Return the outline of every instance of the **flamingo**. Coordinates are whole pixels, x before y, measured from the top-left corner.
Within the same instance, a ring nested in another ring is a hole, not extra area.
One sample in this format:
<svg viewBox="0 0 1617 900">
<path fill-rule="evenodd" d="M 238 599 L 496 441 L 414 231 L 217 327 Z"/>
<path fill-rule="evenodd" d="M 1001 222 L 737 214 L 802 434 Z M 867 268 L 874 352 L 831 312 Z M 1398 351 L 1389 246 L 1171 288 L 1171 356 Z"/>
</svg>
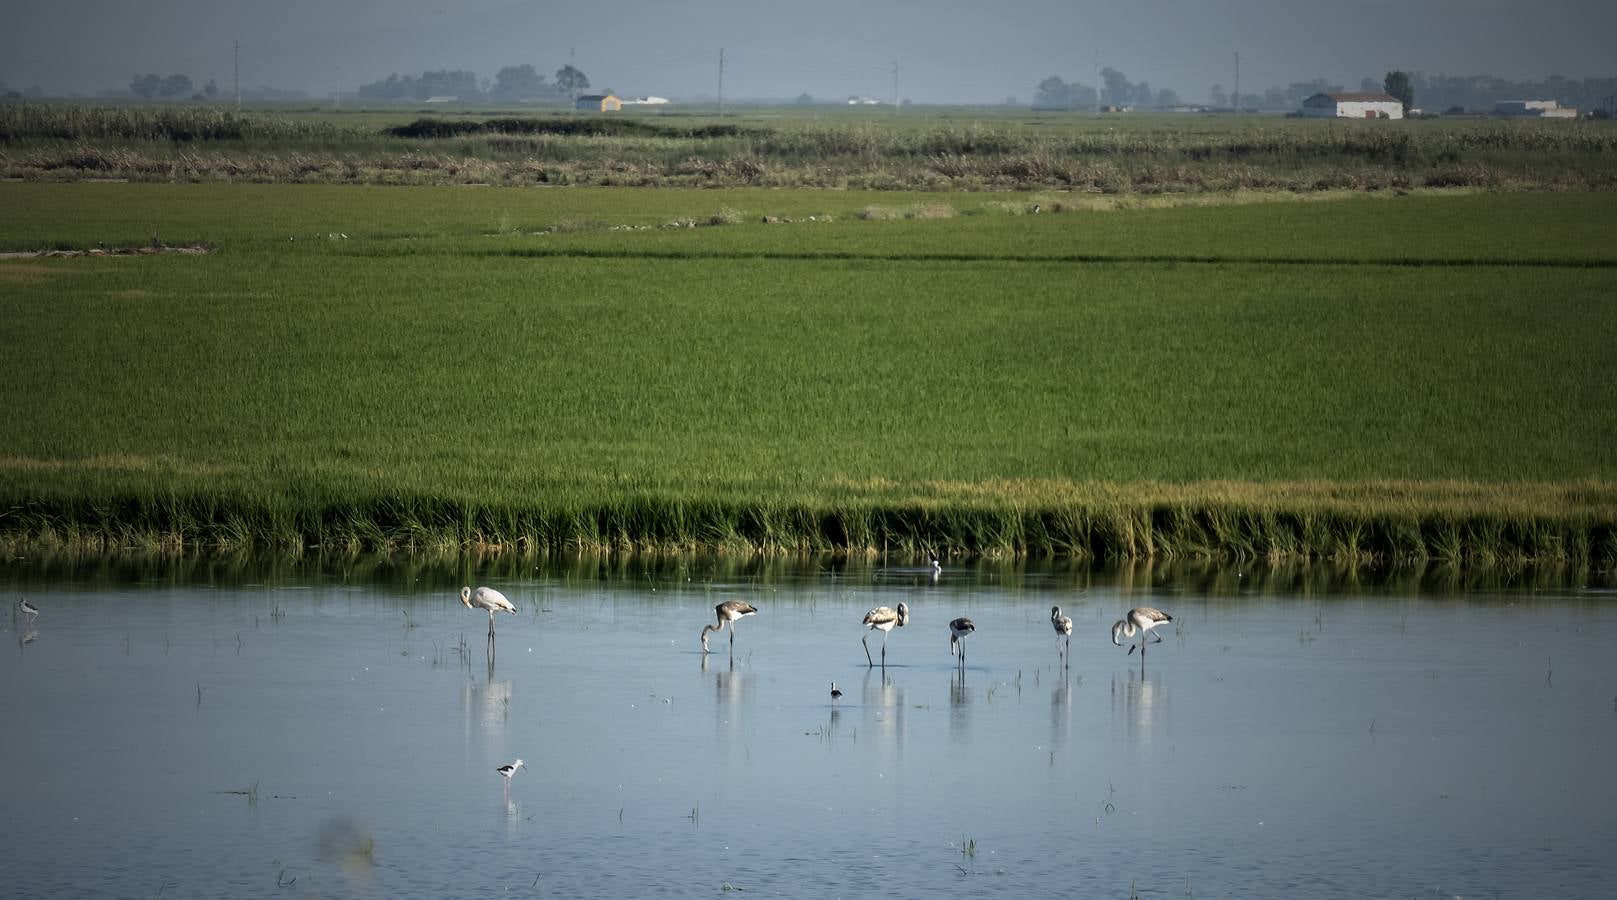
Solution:
<svg viewBox="0 0 1617 900">
<path fill-rule="evenodd" d="M 1053 606 L 1051 612 L 1051 624 L 1057 636 L 1058 646 L 1058 654 L 1065 665 L 1069 663 L 1070 647 L 1070 638 L 1073 628 L 1072 619 L 1062 614 L 1059 606 Z M 1064 641 L 1064 647 L 1059 645 Z"/>
<path fill-rule="evenodd" d="M 908 606 L 902 602 L 897 605 L 897 610 L 883 606 L 872 609 L 865 616 L 862 623 L 868 628 L 867 633 L 862 639 L 867 657 L 867 666 L 875 666 L 868 650 L 868 640 L 869 630 L 881 630 L 884 635 L 881 654 L 883 668 L 885 668 L 885 647 L 887 636 L 894 627 L 902 627 L 908 623 Z"/>
<path fill-rule="evenodd" d="M 734 623 L 741 618 L 755 614 L 757 610 L 753 605 L 744 601 L 734 600 L 722 602 L 714 607 L 718 624 L 711 624 L 704 627 L 700 636 L 704 654 L 710 652 L 708 641 L 708 633 L 721 631 L 728 623 L 730 634 L 730 649 L 733 654 L 734 633 Z"/>
<path fill-rule="evenodd" d="M 1160 625 L 1173 622 L 1172 616 L 1162 610 L 1151 607 L 1137 607 L 1128 611 L 1124 618 L 1114 623 L 1111 629 L 1111 638 L 1115 646 L 1122 646 L 1119 637 L 1133 638 L 1137 633 L 1142 636 L 1139 646 L 1143 665 L 1147 642 L 1162 642 L 1161 635 L 1155 635 L 1155 641 L 1146 641 L 1147 634 Z M 1135 645 L 1130 643 L 1129 654 L 1134 651 Z"/>
<path fill-rule="evenodd" d="M 974 632 L 975 628 L 974 622 L 968 617 L 959 617 L 949 623 L 951 638 L 951 653 L 954 654 L 958 643 L 959 666 L 963 668 L 965 664 L 964 653 L 964 640 L 966 636 Z"/>
<path fill-rule="evenodd" d="M 461 601 L 466 607 L 484 609 L 489 612 L 489 628 L 488 637 L 491 642 L 495 636 L 494 613 L 500 611 L 516 614 L 516 608 L 503 594 L 494 589 L 481 586 L 474 591 L 469 587 L 463 587 L 460 593 Z"/>
</svg>

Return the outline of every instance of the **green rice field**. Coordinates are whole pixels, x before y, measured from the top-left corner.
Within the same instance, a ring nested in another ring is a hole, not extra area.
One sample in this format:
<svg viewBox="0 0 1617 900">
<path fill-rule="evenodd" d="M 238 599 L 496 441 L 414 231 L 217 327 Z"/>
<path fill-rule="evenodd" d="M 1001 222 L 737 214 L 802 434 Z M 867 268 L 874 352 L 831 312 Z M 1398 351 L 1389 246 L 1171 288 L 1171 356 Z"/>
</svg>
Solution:
<svg viewBox="0 0 1617 900">
<path fill-rule="evenodd" d="M 1195 202 L 1107 201 L 1064 191 L 993 193 L 218 184 L 0 183 L 0 252 L 202 244 L 211 253 L 0 258 L 1 540 L 21 546 L 560 550 L 569 548 L 1380 559 L 1617 565 L 1617 194 L 1605 193 L 1222 195 Z"/>
</svg>

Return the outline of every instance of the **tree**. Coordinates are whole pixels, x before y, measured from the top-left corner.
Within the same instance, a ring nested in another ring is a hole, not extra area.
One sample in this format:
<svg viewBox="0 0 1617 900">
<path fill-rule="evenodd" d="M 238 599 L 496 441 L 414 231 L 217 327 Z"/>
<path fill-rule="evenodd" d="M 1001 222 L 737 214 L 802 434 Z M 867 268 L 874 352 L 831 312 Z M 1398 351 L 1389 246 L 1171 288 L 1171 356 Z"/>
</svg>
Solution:
<svg viewBox="0 0 1617 900">
<path fill-rule="evenodd" d="M 1229 105 L 1229 98 L 1223 88 L 1222 84 L 1215 84 L 1211 86 L 1209 98 L 1213 107 L 1218 108 L 1222 108 Z"/>
<path fill-rule="evenodd" d="M 1175 91 L 1171 89 L 1165 88 L 1159 91 L 1156 98 L 1156 105 L 1161 108 L 1173 108 L 1182 105 L 1179 97 Z"/>
<path fill-rule="evenodd" d="M 1064 81 L 1057 76 L 1050 76 L 1038 84 L 1033 102 L 1033 108 L 1060 109 L 1070 108 L 1070 88 Z"/>
<path fill-rule="evenodd" d="M 1399 70 L 1394 70 L 1386 74 L 1383 82 L 1383 86 L 1386 93 L 1399 100 L 1406 115 L 1413 104 L 1414 98 L 1414 93 L 1409 74 Z"/>
<path fill-rule="evenodd" d="M 572 96 L 588 89 L 590 85 L 589 80 L 585 74 L 568 63 L 555 73 L 555 84 L 562 93 Z"/>
<path fill-rule="evenodd" d="M 155 96 L 161 86 L 162 80 L 156 74 L 147 74 L 143 76 L 139 75 L 133 76 L 130 85 L 130 92 L 136 96 L 148 98 Z"/>
<path fill-rule="evenodd" d="M 158 90 L 159 95 L 163 97 L 181 97 L 191 95 L 194 91 L 191 79 L 187 76 L 182 74 L 174 74 L 162 79 Z"/>
<path fill-rule="evenodd" d="M 210 78 L 203 90 L 205 96 L 211 99 L 216 97 L 219 93 L 219 89 L 214 79 Z"/>
<path fill-rule="evenodd" d="M 806 92 L 799 94 L 795 100 L 795 104 L 804 106 L 811 105 L 815 102 L 813 96 Z"/>
<path fill-rule="evenodd" d="M 1131 100 L 1133 87 L 1124 74 L 1118 70 L 1108 67 L 1101 70 L 1100 74 L 1105 84 L 1105 98 L 1107 103 L 1118 106 L 1127 105 Z"/>
<path fill-rule="evenodd" d="M 497 71 L 491 93 L 494 98 L 502 100 L 517 100 L 532 99 L 545 93 L 545 76 L 537 72 L 532 65 L 526 64 L 519 66 L 507 66 Z"/>
</svg>

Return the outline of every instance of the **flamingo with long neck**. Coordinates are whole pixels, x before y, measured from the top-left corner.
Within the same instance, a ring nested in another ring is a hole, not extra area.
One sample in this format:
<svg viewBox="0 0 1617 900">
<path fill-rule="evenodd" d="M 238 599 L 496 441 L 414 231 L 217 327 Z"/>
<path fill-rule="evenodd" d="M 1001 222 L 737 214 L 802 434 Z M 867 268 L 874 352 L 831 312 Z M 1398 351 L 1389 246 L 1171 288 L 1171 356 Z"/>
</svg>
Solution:
<svg viewBox="0 0 1617 900">
<path fill-rule="evenodd" d="M 975 629 L 974 621 L 967 617 L 959 617 L 949 623 L 951 638 L 951 653 L 954 654 L 958 644 L 958 666 L 963 669 L 965 665 L 965 637 L 973 633 Z"/>
<path fill-rule="evenodd" d="M 489 625 L 488 638 L 491 642 L 495 636 L 494 613 L 498 611 L 516 614 L 516 608 L 502 593 L 494 589 L 480 586 L 474 591 L 469 587 L 463 587 L 460 593 L 461 601 L 467 608 L 487 609 L 489 616 Z"/>
<path fill-rule="evenodd" d="M 1073 628 L 1072 619 L 1062 614 L 1059 606 L 1053 606 L 1051 612 L 1051 623 L 1057 637 L 1058 647 L 1058 655 L 1062 661 L 1064 666 L 1070 664 L 1070 638 Z"/>
<path fill-rule="evenodd" d="M 1173 621 L 1173 617 L 1164 611 L 1151 607 L 1137 607 L 1128 611 L 1122 619 L 1114 623 L 1111 629 L 1111 638 L 1115 646 L 1122 646 L 1120 637 L 1132 638 L 1138 633 L 1141 637 L 1138 647 L 1141 653 L 1143 670 L 1146 645 L 1153 642 L 1162 642 L 1161 634 L 1152 634 L 1153 630 L 1159 626 Z M 1131 642 L 1129 646 L 1129 655 L 1134 651 L 1135 645 Z M 1147 636 L 1153 636 L 1154 640 L 1146 640 Z"/>
<path fill-rule="evenodd" d="M 704 627 L 700 636 L 704 654 L 709 652 L 708 635 L 722 630 L 728 624 L 730 635 L 730 649 L 732 654 L 735 636 L 735 622 L 740 619 L 757 613 L 756 607 L 744 601 L 732 600 L 715 605 L 717 624 L 710 624 Z"/>
<path fill-rule="evenodd" d="M 884 636 L 881 651 L 882 667 L 885 668 L 885 649 L 887 636 L 893 628 L 905 626 L 908 620 L 908 609 L 906 604 L 898 603 L 896 610 L 885 606 L 874 608 L 867 613 L 862 622 L 867 628 L 867 633 L 861 638 L 867 657 L 867 666 L 875 666 L 868 649 L 868 638 L 870 630 L 881 630 Z"/>
</svg>

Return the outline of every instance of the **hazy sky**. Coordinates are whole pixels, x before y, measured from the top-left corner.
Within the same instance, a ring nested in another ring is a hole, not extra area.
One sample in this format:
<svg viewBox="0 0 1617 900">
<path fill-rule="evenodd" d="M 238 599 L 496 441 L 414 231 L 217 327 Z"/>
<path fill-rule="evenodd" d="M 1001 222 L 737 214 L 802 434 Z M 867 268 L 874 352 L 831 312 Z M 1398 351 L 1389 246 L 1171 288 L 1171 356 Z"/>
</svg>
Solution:
<svg viewBox="0 0 1617 900">
<path fill-rule="evenodd" d="M 0 1 L 0 81 L 18 90 L 36 84 L 53 93 L 125 87 L 134 73 L 188 74 L 199 87 L 211 78 L 230 91 L 233 40 L 241 39 L 242 86 L 272 85 L 322 96 L 397 72 L 418 74 L 425 69 L 469 69 L 490 78 L 503 66 L 530 63 L 551 78 L 571 49 L 595 88 L 674 97 L 712 96 L 717 87 L 717 52 L 726 49 L 725 95 L 734 98 L 892 96 L 892 64 L 899 63 L 900 94 L 917 102 L 998 102 L 1011 95 L 1029 100 L 1038 82 L 1050 75 L 1093 84 L 1095 61 L 1191 100 L 1205 100 L 1212 83 L 1233 86 L 1233 53 L 1240 51 L 1242 91 L 1323 77 L 1355 89 L 1360 79 L 1398 68 L 1434 74 L 1492 74 L 1510 78 L 1617 76 L 1617 2 L 1606 0 L 1121 0 L 1105 3 L 1052 0 L 822 0 L 815 2 L 772 0 L 620 0 L 614 3 L 417 0 L 210 0 L 76 0 L 66 3 Z"/>
</svg>

